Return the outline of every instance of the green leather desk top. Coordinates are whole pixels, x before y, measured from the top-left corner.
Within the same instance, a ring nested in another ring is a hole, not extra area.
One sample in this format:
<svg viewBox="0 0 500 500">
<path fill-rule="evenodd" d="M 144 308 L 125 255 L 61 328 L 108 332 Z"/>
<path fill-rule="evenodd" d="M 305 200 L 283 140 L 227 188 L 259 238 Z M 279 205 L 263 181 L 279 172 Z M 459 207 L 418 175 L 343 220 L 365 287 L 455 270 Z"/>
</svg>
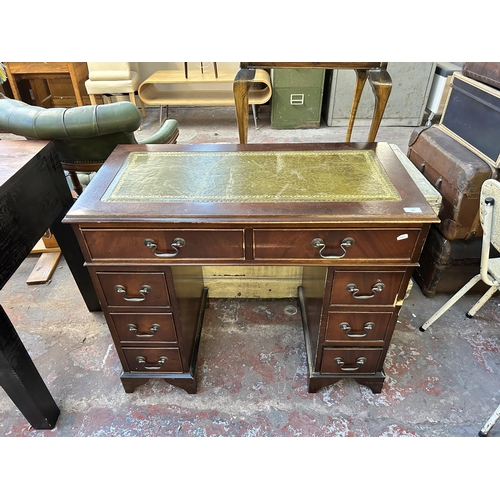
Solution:
<svg viewBox="0 0 500 500">
<path fill-rule="evenodd" d="M 255 227 L 268 224 L 278 225 L 301 224 L 328 226 L 369 224 L 416 224 L 438 222 L 433 210 L 388 143 L 336 143 L 314 144 L 288 143 L 239 145 L 228 144 L 118 145 L 65 217 L 65 222 L 102 227 L 119 227 L 123 224 L 154 224 L 190 227 L 214 227 L 228 224 L 232 227 Z"/>
<path fill-rule="evenodd" d="M 278 202 L 290 202 L 399 201 L 401 197 L 374 152 L 370 150 L 352 151 L 252 151 L 138 152 L 130 153 L 102 198 L 103 202 L 137 203 L 180 202 L 205 203 L 232 202 L 242 203 L 249 202 L 267 203 Z"/>
</svg>

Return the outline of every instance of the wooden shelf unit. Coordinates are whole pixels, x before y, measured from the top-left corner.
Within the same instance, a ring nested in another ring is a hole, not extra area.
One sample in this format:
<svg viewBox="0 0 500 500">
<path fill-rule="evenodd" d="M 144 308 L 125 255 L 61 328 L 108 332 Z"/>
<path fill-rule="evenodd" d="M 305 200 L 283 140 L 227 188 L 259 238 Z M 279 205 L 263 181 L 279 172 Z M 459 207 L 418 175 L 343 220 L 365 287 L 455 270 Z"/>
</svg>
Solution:
<svg viewBox="0 0 500 500">
<path fill-rule="evenodd" d="M 234 106 L 233 84 L 236 73 L 232 71 L 219 71 L 217 79 L 214 73 L 190 73 L 187 79 L 183 71 L 173 70 L 161 70 L 154 73 L 141 84 L 138 90 L 139 97 L 147 105 L 164 106 Z M 249 90 L 249 105 L 255 105 L 265 104 L 271 97 L 272 91 L 269 73 L 263 70 L 258 70 L 254 81 L 255 85 Z"/>
</svg>

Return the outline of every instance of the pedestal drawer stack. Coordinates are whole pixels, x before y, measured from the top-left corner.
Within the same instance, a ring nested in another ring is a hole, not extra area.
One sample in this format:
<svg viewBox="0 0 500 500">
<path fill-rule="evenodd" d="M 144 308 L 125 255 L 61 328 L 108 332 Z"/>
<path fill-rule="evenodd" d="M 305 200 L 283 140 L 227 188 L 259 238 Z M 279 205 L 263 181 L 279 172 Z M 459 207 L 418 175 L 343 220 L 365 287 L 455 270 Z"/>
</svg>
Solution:
<svg viewBox="0 0 500 500">
<path fill-rule="evenodd" d="M 131 392 L 150 378 L 161 378 L 191 393 L 196 393 L 196 352 L 201 326 L 200 317 L 206 296 L 203 286 L 201 266 L 178 267 L 174 268 L 163 264 L 162 259 L 152 252 L 151 241 L 157 242 L 163 248 L 163 241 L 171 237 L 168 231 L 161 231 L 157 229 L 120 231 L 95 229 L 82 231 L 85 253 L 89 255 L 88 263 L 94 284 L 123 368 L 121 380 L 126 392 Z"/>
</svg>

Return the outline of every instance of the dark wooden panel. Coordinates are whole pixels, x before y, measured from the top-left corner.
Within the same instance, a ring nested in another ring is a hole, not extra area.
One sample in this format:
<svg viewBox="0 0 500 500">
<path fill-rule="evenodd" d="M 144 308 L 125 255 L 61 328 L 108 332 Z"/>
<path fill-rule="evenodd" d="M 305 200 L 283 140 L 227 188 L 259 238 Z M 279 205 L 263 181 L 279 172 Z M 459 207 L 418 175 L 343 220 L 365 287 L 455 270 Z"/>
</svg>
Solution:
<svg viewBox="0 0 500 500">
<path fill-rule="evenodd" d="M 0 253 L 2 257 L 2 264 L 0 274 L 0 286 L 3 286 L 29 253 L 37 242 L 58 216 L 62 217 L 64 206 L 54 184 L 52 171 L 55 169 L 53 151 L 50 146 L 45 146 L 45 150 L 32 158 L 3 184 L 0 194 L 0 226 L 3 234 L 0 240 Z M 5 166 L 3 159 L 3 154 L 0 158 L 0 167 Z M 16 151 L 13 147 L 10 154 L 16 156 Z M 26 142 L 24 141 L 8 141 L 12 142 Z M 5 155 L 10 153 L 5 151 Z"/>
</svg>

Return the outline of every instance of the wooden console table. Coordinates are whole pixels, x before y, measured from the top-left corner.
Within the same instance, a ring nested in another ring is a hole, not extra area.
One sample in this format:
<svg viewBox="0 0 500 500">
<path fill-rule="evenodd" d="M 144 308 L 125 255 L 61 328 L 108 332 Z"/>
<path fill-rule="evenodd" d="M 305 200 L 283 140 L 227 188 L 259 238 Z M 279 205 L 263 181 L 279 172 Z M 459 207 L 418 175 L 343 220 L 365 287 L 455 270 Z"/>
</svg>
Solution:
<svg viewBox="0 0 500 500">
<path fill-rule="evenodd" d="M 374 112 L 367 142 L 374 142 L 376 137 L 385 108 L 392 89 L 392 82 L 387 70 L 387 63 L 381 62 L 260 62 L 245 62 L 241 64 L 234 80 L 233 88 L 240 142 L 242 144 L 246 144 L 248 135 L 248 116 L 249 94 L 251 86 L 259 69 L 287 68 L 292 69 L 320 68 L 325 69 L 353 69 L 356 73 L 356 85 L 346 137 L 346 142 L 349 142 L 362 93 L 366 80 L 370 82 L 375 100 Z"/>
<path fill-rule="evenodd" d="M 302 283 L 297 292 L 303 322 L 309 370 L 309 392 L 313 392 L 342 378 L 351 378 L 379 393 L 384 382 L 383 363 L 411 275 L 417 263 L 430 225 L 438 221 L 436 215 L 388 143 L 334 144 L 226 145 L 118 145 L 63 221 L 74 226 L 123 368 L 121 380 L 127 393 L 150 379 L 162 379 L 193 394 L 197 390 L 196 371 L 199 340 L 208 291 L 203 281 L 202 266 L 303 266 Z"/>
<path fill-rule="evenodd" d="M 18 81 L 24 79 L 29 80 L 42 79 L 46 80 L 68 76 L 69 75 L 78 106 L 83 106 L 84 104 L 80 90 L 79 85 L 88 78 L 88 68 L 86 62 L 10 62 L 5 64 L 8 80 L 12 90 L 15 99 L 22 100 L 17 84 Z M 41 103 L 37 102 L 36 105 L 41 106 Z"/>
<path fill-rule="evenodd" d="M 89 310 L 94 311 L 101 309 L 87 270 L 83 265 L 83 257 L 73 231 L 66 225 L 61 224 L 61 220 L 74 202 L 54 146 L 46 141 L 16 141 L 0 140 L 0 223 L 1 230 L 0 247 L 0 289 L 6 283 L 49 227 L 55 236 Z M 39 429 L 53 429 L 59 414 L 59 410 L 3 308 L 0 305 L 0 385 L 33 427 Z"/>
</svg>

